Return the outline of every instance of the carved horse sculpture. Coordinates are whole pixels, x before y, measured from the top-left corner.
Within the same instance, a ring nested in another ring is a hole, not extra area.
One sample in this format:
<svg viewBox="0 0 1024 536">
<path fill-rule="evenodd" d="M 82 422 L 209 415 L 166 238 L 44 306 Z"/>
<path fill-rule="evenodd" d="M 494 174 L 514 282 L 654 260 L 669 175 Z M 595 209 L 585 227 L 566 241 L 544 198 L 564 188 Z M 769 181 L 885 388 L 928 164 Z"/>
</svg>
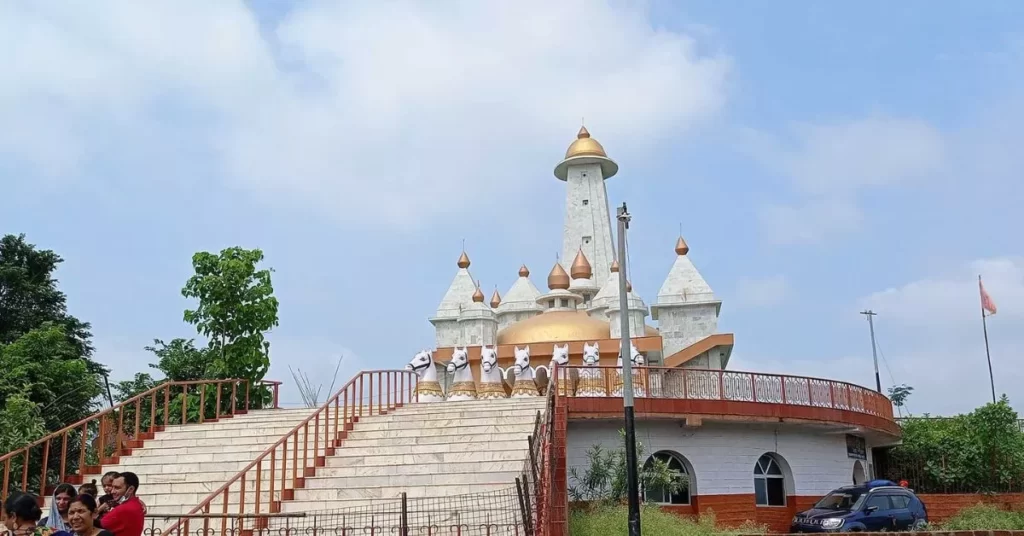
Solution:
<svg viewBox="0 0 1024 536">
<path fill-rule="evenodd" d="M 584 368 L 579 371 L 579 381 L 576 388 L 576 396 L 583 397 L 603 397 L 608 396 L 607 391 L 606 384 L 604 380 L 604 370 L 598 368 L 600 361 L 600 356 L 599 343 L 595 342 L 594 344 L 584 343 L 583 352 L 583 362 Z"/>
<path fill-rule="evenodd" d="M 647 372 L 644 368 L 645 359 L 633 343 L 630 344 L 633 383 L 634 397 L 646 397 Z M 615 383 L 613 387 L 613 396 L 623 396 L 623 358 L 620 352 L 617 361 L 617 374 Z"/>
<path fill-rule="evenodd" d="M 539 396 L 539 390 L 536 384 L 533 370 L 530 365 L 530 350 L 528 345 L 521 349 L 517 346 L 514 347 L 515 362 L 514 366 L 515 378 L 511 398 L 517 398 L 534 397 Z"/>
<path fill-rule="evenodd" d="M 562 347 L 556 344 L 553 347 L 552 359 L 549 365 L 549 371 L 550 381 L 556 381 L 558 392 L 558 396 L 573 396 L 575 392 L 574 370 L 568 369 L 569 359 L 569 345 L 565 343 Z"/>
<path fill-rule="evenodd" d="M 444 395 L 437 377 L 437 372 L 431 350 L 423 350 L 415 355 L 405 368 L 416 373 L 418 380 L 416 388 L 417 402 L 440 402 L 444 400 Z"/>
<path fill-rule="evenodd" d="M 456 347 L 453 352 L 452 358 L 446 368 L 447 372 L 454 375 L 453 381 L 447 397 L 448 401 L 460 401 L 475 400 L 477 397 L 477 390 L 469 364 L 468 351 L 466 347 L 461 348 Z"/>
<path fill-rule="evenodd" d="M 504 387 L 504 382 L 502 372 L 497 363 L 497 352 L 495 347 L 488 348 L 486 345 L 481 347 L 481 366 L 480 383 L 477 390 L 477 397 L 480 399 L 500 399 L 507 398 L 507 394 Z"/>
</svg>

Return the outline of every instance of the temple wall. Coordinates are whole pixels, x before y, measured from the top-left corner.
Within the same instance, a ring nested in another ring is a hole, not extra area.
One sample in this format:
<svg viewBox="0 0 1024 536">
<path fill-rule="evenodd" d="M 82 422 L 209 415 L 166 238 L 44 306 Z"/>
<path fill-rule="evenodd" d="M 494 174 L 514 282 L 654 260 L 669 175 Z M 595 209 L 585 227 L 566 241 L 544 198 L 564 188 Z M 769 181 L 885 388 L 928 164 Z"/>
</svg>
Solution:
<svg viewBox="0 0 1024 536">
<path fill-rule="evenodd" d="M 717 326 L 717 304 L 695 304 L 659 309 L 658 327 L 664 342 L 664 355 L 671 355 L 716 332 Z"/>
</svg>

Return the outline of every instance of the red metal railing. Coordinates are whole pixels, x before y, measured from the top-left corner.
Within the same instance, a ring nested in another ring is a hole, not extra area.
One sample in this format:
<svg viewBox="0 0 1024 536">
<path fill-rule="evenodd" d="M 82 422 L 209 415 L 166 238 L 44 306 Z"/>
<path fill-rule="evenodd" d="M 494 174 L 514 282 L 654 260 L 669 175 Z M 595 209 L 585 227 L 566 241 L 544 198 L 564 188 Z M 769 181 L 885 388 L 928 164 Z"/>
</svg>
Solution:
<svg viewBox="0 0 1024 536">
<path fill-rule="evenodd" d="M 895 422 L 892 405 L 889 399 L 876 391 L 845 382 L 817 378 L 720 370 L 653 367 L 634 367 L 634 385 L 636 397 L 770 403 L 827 408 L 864 413 Z M 621 396 L 622 383 L 620 367 L 595 367 L 568 366 L 558 368 L 556 382 L 560 386 L 558 396 L 585 397 Z"/>
<path fill-rule="evenodd" d="M 86 474 L 98 474 L 104 464 L 116 463 L 117 457 L 128 453 L 168 425 L 210 421 L 246 412 L 250 407 L 250 389 L 248 380 L 224 379 L 164 383 L 61 429 L 23 447 L 0 457 L 3 468 L 3 486 L 0 490 L 0 502 L 4 501 L 13 489 L 36 492 L 41 497 L 48 496 L 51 486 L 62 482 L 82 483 Z M 280 382 L 265 382 L 272 391 L 276 406 Z"/>
<path fill-rule="evenodd" d="M 402 370 L 361 371 L 319 407 L 218 489 L 209 495 L 187 514 L 222 514 L 220 533 L 225 534 L 230 514 L 237 515 L 236 522 L 253 524 L 242 529 L 250 530 L 260 523 L 260 515 L 280 512 L 282 501 L 293 499 L 295 489 L 304 487 L 306 478 L 314 475 L 317 467 L 324 467 L 327 456 L 332 456 L 360 416 L 382 414 L 414 401 L 417 378 L 414 372 Z M 164 533 L 188 534 L 189 518 L 172 524 Z M 203 519 L 203 534 L 210 534 L 210 519 Z"/>
</svg>

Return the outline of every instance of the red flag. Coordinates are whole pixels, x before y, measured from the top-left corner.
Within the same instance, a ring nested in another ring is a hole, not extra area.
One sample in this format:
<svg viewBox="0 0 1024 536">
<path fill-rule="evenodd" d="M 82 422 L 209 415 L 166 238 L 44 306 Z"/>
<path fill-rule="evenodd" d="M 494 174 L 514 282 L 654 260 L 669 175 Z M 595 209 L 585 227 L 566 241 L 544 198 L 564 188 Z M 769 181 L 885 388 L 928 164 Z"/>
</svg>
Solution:
<svg viewBox="0 0 1024 536">
<path fill-rule="evenodd" d="M 995 303 L 985 289 L 979 276 L 979 288 L 982 308 L 983 312 L 987 312 L 989 316 L 996 314 L 997 308 Z"/>
</svg>

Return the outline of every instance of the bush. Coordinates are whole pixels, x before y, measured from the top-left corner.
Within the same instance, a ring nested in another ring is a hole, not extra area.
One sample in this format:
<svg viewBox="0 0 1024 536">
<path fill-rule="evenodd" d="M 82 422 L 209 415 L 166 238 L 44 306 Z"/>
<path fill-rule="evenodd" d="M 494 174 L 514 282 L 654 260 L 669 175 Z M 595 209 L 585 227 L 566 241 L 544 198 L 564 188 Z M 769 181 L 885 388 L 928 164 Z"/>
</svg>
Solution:
<svg viewBox="0 0 1024 536">
<path fill-rule="evenodd" d="M 994 505 L 978 504 L 978 505 L 964 509 L 941 525 L 943 529 L 950 530 L 1024 530 L 1024 513 L 1003 510 Z"/>
<path fill-rule="evenodd" d="M 724 528 L 717 526 L 714 514 L 710 510 L 695 521 L 687 519 L 665 512 L 654 506 L 644 505 L 641 510 L 641 526 L 644 534 L 650 534 L 660 536 L 691 536 L 745 534 L 763 534 L 767 532 L 767 527 L 748 523 L 736 528 Z M 570 512 L 569 527 L 569 536 L 621 536 L 628 533 L 628 510 L 626 506 L 603 504 L 593 508 L 575 508 Z"/>
</svg>

